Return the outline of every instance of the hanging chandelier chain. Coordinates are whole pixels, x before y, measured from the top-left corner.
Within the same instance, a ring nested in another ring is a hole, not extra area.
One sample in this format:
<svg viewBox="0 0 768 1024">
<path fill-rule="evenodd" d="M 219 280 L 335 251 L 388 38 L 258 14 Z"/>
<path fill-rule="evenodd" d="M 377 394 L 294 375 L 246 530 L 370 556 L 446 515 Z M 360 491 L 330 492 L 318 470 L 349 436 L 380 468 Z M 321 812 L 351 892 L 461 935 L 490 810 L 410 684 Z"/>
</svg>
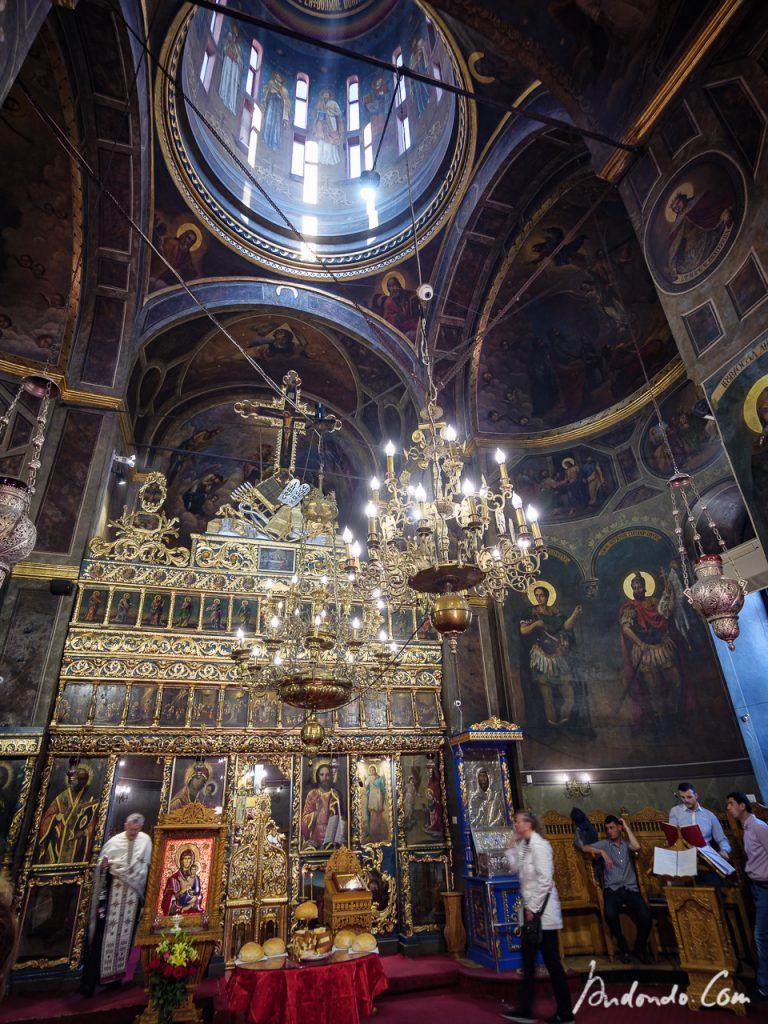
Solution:
<svg viewBox="0 0 768 1024">
<path fill-rule="evenodd" d="M 35 488 L 37 473 L 41 466 L 40 453 L 45 440 L 45 429 L 48 412 L 52 398 L 53 382 L 47 378 L 44 396 L 36 418 L 36 426 L 30 443 L 32 450 L 32 454 L 27 464 L 27 483 L 31 494 L 35 494 Z"/>
<path fill-rule="evenodd" d="M 24 389 L 21 383 L 12 398 L 7 408 L 0 417 L 0 439 L 3 437 L 22 394 Z"/>
</svg>

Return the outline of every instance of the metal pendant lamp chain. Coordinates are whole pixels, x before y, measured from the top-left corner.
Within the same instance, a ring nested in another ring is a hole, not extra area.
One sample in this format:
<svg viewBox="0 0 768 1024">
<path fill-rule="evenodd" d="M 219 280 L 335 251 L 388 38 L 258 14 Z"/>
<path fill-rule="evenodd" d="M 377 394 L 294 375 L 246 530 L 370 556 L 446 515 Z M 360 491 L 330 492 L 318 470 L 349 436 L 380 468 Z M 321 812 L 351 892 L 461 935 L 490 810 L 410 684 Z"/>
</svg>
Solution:
<svg viewBox="0 0 768 1024">
<path fill-rule="evenodd" d="M 673 473 L 667 481 L 675 527 L 676 542 L 684 581 L 684 595 L 689 602 L 710 624 L 716 636 L 724 641 L 731 651 L 740 631 L 738 617 L 748 590 L 748 581 L 739 576 L 727 546 L 692 474 L 681 470 L 669 440 L 660 405 L 646 367 L 632 318 L 627 315 L 627 329 L 653 406 L 658 431 Z M 720 554 L 706 554 L 693 510 L 698 506 L 720 550 Z M 691 565 L 685 542 L 685 521 L 689 526 L 696 557 Z M 623 302 L 621 289 L 614 273 L 612 263 L 608 260 L 608 270 L 612 287 Z M 733 579 L 723 575 L 724 560 L 737 579 Z M 604 235 L 596 219 L 597 230 L 601 235 L 604 251 L 609 252 Z"/>
</svg>

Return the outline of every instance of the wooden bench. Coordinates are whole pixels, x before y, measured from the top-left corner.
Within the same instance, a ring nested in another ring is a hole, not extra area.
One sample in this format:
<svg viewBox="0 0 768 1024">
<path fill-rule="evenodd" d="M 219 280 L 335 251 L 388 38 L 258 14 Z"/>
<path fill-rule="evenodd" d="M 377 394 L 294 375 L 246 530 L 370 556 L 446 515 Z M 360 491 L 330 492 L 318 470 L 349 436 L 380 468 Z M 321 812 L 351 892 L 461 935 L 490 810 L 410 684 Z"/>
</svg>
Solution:
<svg viewBox="0 0 768 1024">
<path fill-rule="evenodd" d="M 583 854 L 574 847 L 574 833 L 571 819 L 554 811 L 549 811 L 540 817 L 546 829 L 546 837 L 552 846 L 554 866 L 554 875 L 563 915 L 562 952 L 566 955 L 610 952 L 610 933 L 605 922 L 603 910 L 603 895 L 596 882 L 588 855 Z"/>
</svg>

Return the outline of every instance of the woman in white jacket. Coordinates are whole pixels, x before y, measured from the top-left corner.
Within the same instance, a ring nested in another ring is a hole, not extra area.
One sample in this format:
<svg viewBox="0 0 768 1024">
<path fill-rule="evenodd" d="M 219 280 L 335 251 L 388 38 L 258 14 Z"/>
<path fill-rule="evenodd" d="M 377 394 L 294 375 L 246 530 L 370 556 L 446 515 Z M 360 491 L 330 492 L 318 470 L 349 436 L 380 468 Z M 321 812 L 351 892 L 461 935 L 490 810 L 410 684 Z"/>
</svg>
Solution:
<svg viewBox="0 0 768 1024">
<path fill-rule="evenodd" d="M 555 886 L 552 848 L 544 837 L 536 815 L 526 811 L 519 811 L 515 816 L 514 826 L 516 838 L 508 853 L 511 869 L 519 876 L 522 899 L 521 921 L 531 921 L 538 914 L 541 918 L 542 930 L 541 953 L 552 984 L 558 1011 L 547 1019 L 547 1024 L 574 1021 L 568 981 L 559 955 L 558 932 L 563 926 L 559 897 Z M 523 937 L 523 975 L 518 1010 L 502 1014 L 506 1019 L 523 1024 L 535 1024 L 537 1019 L 532 1011 L 535 980 L 536 957 L 539 945 Z"/>
</svg>

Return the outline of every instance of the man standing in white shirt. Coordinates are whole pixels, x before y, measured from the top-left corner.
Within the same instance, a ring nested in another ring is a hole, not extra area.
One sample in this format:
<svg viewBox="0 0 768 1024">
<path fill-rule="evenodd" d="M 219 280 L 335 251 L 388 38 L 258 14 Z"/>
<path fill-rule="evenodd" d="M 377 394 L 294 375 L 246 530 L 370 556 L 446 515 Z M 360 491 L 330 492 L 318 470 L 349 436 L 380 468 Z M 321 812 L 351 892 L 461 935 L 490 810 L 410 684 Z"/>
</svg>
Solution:
<svg viewBox="0 0 768 1024">
<path fill-rule="evenodd" d="M 715 814 L 699 804 L 697 791 L 690 782 L 681 782 L 678 787 L 678 794 L 683 805 L 677 805 L 670 810 L 669 819 L 670 823 L 679 827 L 694 825 L 698 826 L 707 845 L 712 846 L 714 841 L 716 849 L 725 860 L 730 860 L 731 847 L 720 822 Z M 696 876 L 698 884 L 720 886 L 720 876 L 714 871 L 703 871 Z"/>
</svg>

